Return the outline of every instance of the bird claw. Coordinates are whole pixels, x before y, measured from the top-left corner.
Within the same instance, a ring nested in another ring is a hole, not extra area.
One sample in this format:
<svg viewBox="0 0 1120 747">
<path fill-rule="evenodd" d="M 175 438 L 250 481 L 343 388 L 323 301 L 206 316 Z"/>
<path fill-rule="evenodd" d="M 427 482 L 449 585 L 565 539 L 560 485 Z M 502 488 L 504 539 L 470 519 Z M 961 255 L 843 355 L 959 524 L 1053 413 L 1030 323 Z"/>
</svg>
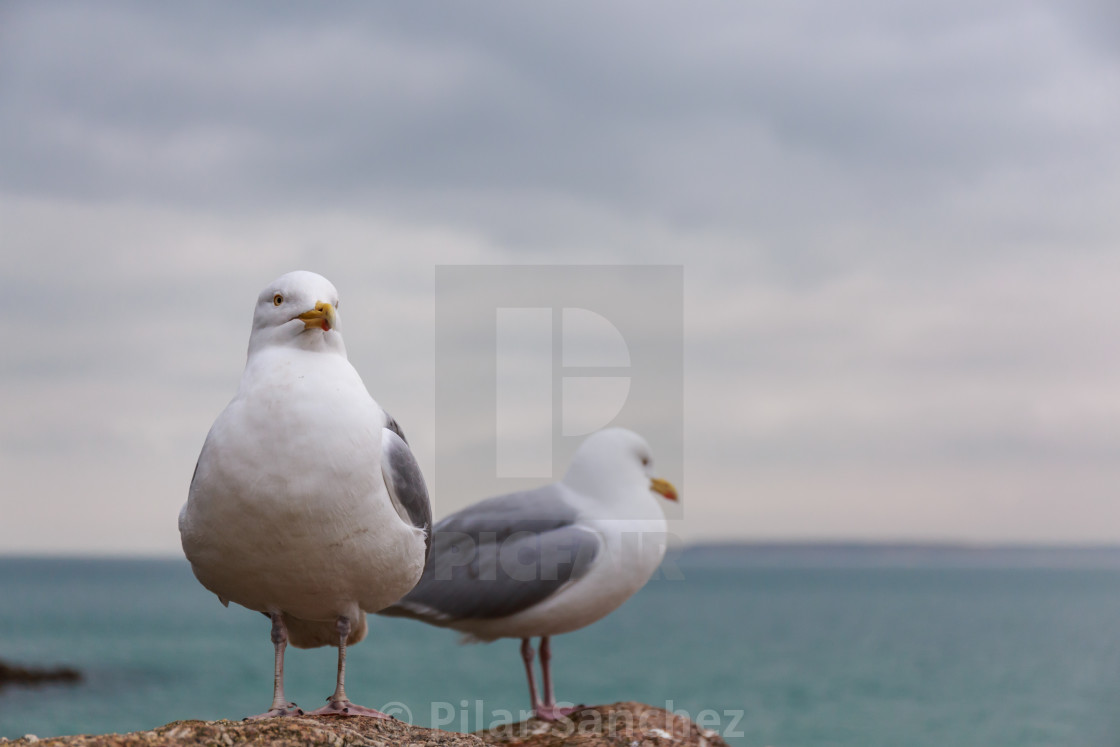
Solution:
<svg viewBox="0 0 1120 747">
<path fill-rule="evenodd" d="M 303 709 L 298 707 L 294 702 L 290 702 L 283 708 L 272 708 L 267 712 L 253 716 L 245 717 L 243 721 L 260 720 L 288 716 L 305 715 Z"/>
<path fill-rule="evenodd" d="M 392 717 L 377 710 L 353 704 L 349 701 L 340 701 L 330 700 L 327 705 L 308 714 L 312 716 L 329 715 L 350 717 L 355 716 L 364 716 L 385 719 L 391 719 Z"/>
<path fill-rule="evenodd" d="M 541 720 L 552 722 L 566 717 L 575 712 L 585 709 L 585 705 L 582 704 L 569 707 L 561 707 L 554 705 L 549 706 L 543 705 L 538 705 L 534 707 L 534 715 Z"/>
</svg>

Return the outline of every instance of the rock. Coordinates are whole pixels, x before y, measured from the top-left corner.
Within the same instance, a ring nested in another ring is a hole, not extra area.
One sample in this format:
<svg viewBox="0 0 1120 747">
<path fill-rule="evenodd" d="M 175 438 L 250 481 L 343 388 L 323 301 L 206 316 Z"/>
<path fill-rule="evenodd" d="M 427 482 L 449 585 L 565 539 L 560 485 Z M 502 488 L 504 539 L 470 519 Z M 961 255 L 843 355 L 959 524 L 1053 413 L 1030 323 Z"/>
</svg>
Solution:
<svg viewBox="0 0 1120 747">
<path fill-rule="evenodd" d="M 411 745 L 440 745 L 444 747 L 487 747 L 487 743 L 471 735 L 413 727 L 403 722 L 365 717 L 303 716 L 251 721 L 176 721 L 153 730 L 123 734 L 66 736 L 39 740 L 35 747 L 61 746 L 78 747 L 157 747 L 165 745 L 206 745 L 216 747 L 231 747 L 235 745 L 260 745 L 321 747 Z M 15 740 L 4 747 L 27 744 L 26 740 Z"/>
<path fill-rule="evenodd" d="M 635 702 L 623 702 L 610 705 L 586 707 L 559 721 L 549 723 L 535 718 L 521 723 L 495 727 L 477 734 L 491 744 L 524 747 L 673 747 L 727 747 L 727 744 L 717 732 L 702 729 L 686 717 L 671 713 L 663 709 Z"/>
<path fill-rule="evenodd" d="M 714 732 L 705 732 L 686 718 L 646 705 L 628 702 L 582 709 L 561 721 L 550 723 L 535 719 L 468 734 L 412 726 L 400 721 L 364 717 L 308 716 L 279 718 L 257 721 L 176 721 L 153 730 L 125 734 L 68 736 L 36 740 L 36 747 L 155 747 L 196 744 L 217 747 L 232 747 L 236 745 L 266 745 L 278 747 L 330 747 L 407 745 L 411 747 L 489 747 L 493 745 L 531 747 L 725 747 L 726 743 Z M 33 740 L 26 738 L 5 743 L 5 747 L 31 744 Z"/>
<path fill-rule="evenodd" d="M 81 678 L 81 674 L 77 670 L 67 667 L 51 669 L 38 669 L 21 667 L 7 664 L 0 660 L 0 689 L 9 684 L 30 685 L 51 682 L 78 682 Z"/>
</svg>

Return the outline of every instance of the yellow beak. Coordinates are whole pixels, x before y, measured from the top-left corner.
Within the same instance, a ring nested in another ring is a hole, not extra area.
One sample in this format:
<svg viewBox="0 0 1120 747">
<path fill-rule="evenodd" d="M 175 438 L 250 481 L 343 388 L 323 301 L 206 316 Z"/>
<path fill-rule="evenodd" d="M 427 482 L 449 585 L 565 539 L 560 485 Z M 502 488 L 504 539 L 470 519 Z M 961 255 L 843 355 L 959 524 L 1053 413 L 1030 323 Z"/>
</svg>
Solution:
<svg viewBox="0 0 1120 747">
<path fill-rule="evenodd" d="M 678 493 L 672 484 L 665 480 L 658 478 L 651 478 L 651 482 L 650 487 L 651 491 L 658 493 L 667 499 L 675 501 L 678 500 Z"/>
<path fill-rule="evenodd" d="M 336 313 L 334 307 L 328 302 L 320 301 L 316 303 L 315 308 L 307 311 L 296 317 L 305 323 L 305 329 L 319 328 L 326 331 L 336 326 Z"/>
</svg>

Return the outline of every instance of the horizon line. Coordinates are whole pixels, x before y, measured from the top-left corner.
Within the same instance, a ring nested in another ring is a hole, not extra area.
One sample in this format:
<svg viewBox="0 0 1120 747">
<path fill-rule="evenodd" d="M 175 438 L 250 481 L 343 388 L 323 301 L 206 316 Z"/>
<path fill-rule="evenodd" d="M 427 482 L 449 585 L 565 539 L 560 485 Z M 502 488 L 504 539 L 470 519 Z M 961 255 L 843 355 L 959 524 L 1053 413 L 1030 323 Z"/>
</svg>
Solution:
<svg viewBox="0 0 1120 747">
<path fill-rule="evenodd" d="M 775 549 L 802 550 L 823 549 L 874 550 L 929 550 L 981 552 L 986 551 L 1009 551 L 1120 552 L 1120 541 L 955 540 L 857 539 L 754 539 L 730 540 L 699 540 L 670 546 L 667 552 L 680 552 L 699 549 Z M 106 551 L 24 550 L 10 551 L 0 550 L 0 559 L 87 559 L 112 560 L 186 560 L 182 553 L 145 551 Z"/>
</svg>

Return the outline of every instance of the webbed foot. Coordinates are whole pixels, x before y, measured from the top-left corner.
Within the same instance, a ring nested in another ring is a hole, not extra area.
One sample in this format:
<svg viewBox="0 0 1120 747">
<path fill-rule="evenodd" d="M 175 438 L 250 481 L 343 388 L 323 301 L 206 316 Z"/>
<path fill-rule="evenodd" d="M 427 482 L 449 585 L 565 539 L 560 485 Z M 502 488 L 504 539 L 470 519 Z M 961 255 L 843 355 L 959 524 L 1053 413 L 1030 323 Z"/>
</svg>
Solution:
<svg viewBox="0 0 1120 747">
<path fill-rule="evenodd" d="M 386 719 L 392 719 L 392 717 L 379 711 L 354 704 L 348 700 L 329 700 L 327 705 L 308 714 L 314 716 L 325 715 L 348 716 L 365 716 Z"/>
<path fill-rule="evenodd" d="M 556 705 L 542 705 L 534 706 L 534 714 L 536 717 L 546 721 L 555 721 L 587 707 L 582 705 L 568 707 L 560 707 Z"/>
<path fill-rule="evenodd" d="M 247 717 L 244 719 L 245 721 L 254 720 L 259 720 L 278 717 L 304 715 L 303 709 L 298 707 L 297 704 L 291 702 L 282 708 L 278 708 L 274 707 L 265 713 Z"/>
</svg>

